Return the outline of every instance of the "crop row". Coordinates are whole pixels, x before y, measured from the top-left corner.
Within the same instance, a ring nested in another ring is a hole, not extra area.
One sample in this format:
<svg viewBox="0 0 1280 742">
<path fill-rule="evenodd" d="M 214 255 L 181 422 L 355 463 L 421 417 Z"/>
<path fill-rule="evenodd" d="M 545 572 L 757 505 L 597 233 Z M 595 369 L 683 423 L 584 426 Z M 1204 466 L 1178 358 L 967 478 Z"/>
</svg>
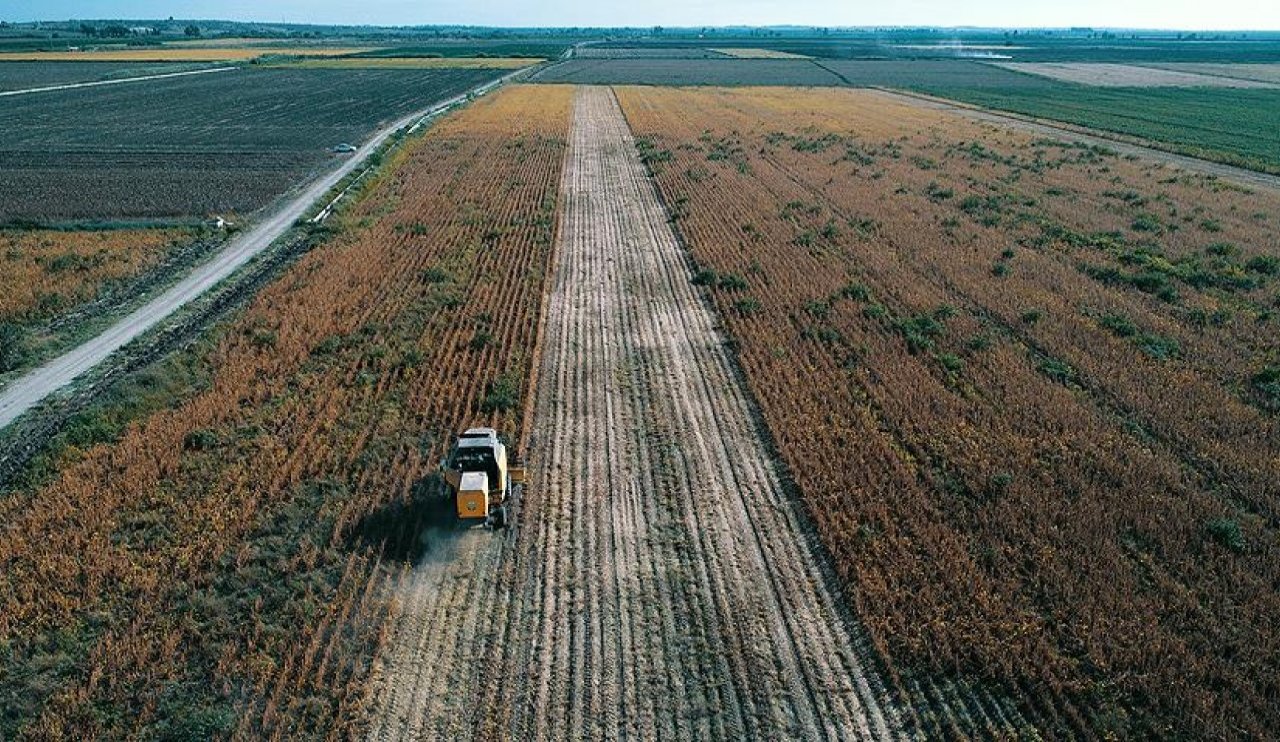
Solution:
<svg viewBox="0 0 1280 742">
<path fill-rule="evenodd" d="M 8 700 L 0 731 L 76 737 L 230 733 L 260 738 L 349 733 L 364 701 L 364 680 L 389 607 L 380 581 L 419 554 L 422 521 L 431 511 L 430 473 L 454 430 L 491 423 L 523 443 L 525 396 L 531 388 L 569 107 L 567 91 L 515 89 L 480 101 L 408 148 L 342 221 L 342 228 L 267 288 L 224 331 L 204 362 L 212 371 L 207 388 L 129 428 L 118 442 L 85 450 L 45 487 L 11 493 L 1 503 L 0 645 L 6 652 L 0 695 Z"/>
<path fill-rule="evenodd" d="M 736 344 L 746 379 L 877 649 L 926 733 L 997 734 L 1012 698 L 1022 716 L 1050 734 L 1212 734 L 1228 724 L 1255 734 L 1276 726 L 1277 598 L 1268 586 L 1280 567 L 1276 535 L 1277 425 L 1271 402 L 1276 355 L 1274 249 L 1280 201 L 1086 147 L 1038 140 L 892 102 L 873 93 L 822 91 L 673 91 L 636 88 L 619 91 L 639 144 L 699 268 L 693 280 L 706 286 Z M 1001 688 L 995 698 L 958 699 L 933 683 L 939 677 Z"/>
</svg>

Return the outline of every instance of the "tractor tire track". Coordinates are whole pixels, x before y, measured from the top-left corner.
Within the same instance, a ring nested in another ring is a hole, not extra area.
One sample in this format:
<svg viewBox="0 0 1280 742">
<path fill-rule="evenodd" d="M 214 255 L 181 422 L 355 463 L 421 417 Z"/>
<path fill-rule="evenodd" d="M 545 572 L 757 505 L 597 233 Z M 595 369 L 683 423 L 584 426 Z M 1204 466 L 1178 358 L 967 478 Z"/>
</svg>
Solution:
<svg viewBox="0 0 1280 742">
<path fill-rule="evenodd" d="M 692 286 L 685 255 L 638 157 L 628 126 L 610 88 L 579 87 L 563 177 L 555 275 L 548 305 L 529 454 L 532 478 L 510 534 L 444 528 L 424 561 L 392 587 L 400 608 L 376 671 L 369 732 L 374 739 L 463 738 L 552 740 L 567 738 L 880 738 L 897 736 L 901 722 L 825 567 L 794 494 L 786 491 L 711 310 Z"/>
</svg>

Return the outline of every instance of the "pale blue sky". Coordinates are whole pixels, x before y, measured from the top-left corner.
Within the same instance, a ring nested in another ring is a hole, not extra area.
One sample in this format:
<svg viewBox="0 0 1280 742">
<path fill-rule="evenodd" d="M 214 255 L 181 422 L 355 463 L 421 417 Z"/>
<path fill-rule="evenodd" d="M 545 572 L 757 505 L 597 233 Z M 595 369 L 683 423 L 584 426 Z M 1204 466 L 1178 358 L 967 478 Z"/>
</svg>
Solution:
<svg viewBox="0 0 1280 742">
<path fill-rule="evenodd" d="M 467 24 L 501 26 L 667 26 L 796 24 L 801 25 L 961 25 L 1033 27 L 1094 26 L 1187 29 L 1247 29 L 1280 30 L 1280 0 L 705 0 L 658 0 L 618 2 L 607 0 L 363 0 L 83 0 L 0 0 L 0 20 L 169 17 L 309 23 L 404 24 Z"/>
</svg>

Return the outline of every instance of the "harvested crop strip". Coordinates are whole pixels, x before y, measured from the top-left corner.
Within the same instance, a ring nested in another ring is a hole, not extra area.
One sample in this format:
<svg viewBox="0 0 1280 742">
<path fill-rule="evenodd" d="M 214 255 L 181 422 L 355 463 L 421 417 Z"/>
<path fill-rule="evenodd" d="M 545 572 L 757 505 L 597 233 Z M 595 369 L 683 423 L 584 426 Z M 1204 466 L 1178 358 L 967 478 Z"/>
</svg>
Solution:
<svg viewBox="0 0 1280 742">
<path fill-rule="evenodd" d="M 381 703 L 372 728 L 375 739 L 500 737 L 536 740 L 621 737 L 691 739 L 889 737 L 898 721 L 875 669 L 865 662 L 860 632 L 848 620 L 797 509 L 771 460 L 710 311 L 687 280 L 687 261 L 639 160 L 615 99 L 607 88 L 581 88 L 561 190 L 563 207 L 530 450 L 534 474 L 513 535 L 503 540 L 488 532 L 455 532 L 406 577 L 397 595 L 404 612 L 390 638 L 375 696 Z"/>
</svg>

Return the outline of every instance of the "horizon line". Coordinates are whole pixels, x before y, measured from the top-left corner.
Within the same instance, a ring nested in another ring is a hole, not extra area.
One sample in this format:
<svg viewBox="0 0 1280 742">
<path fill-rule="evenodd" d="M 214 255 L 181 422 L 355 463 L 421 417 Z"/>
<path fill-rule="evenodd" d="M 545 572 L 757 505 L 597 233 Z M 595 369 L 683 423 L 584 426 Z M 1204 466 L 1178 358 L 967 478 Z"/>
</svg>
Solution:
<svg viewBox="0 0 1280 742">
<path fill-rule="evenodd" d="M 881 30 L 958 31 L 1017 31 L 1203 33 L 1225 34 L 1246 33 L 1280 33 L 1280 28 L 1212 28 L 1072 25 L 1066 26 L 1029 25 L 1019 26 L 900 24 L 844 25 L 784 24 L 753 25 L 749 24 L 720 24 L 673 25 L 657 24 L 644 26 L 624 25 L 620 26 L 528 25 L 493 25 L 450 23 L 397 24 L 246 20 L 218 18 L 154 18 L 134 17 L 86 18 L 34 19 L 7 22 L 11 26 L 48 23 L 121 22 L 127 21 L 173 23 L 218 23 L 280 27 L 307 27 L 402 30 L 407 29 L 439 29 L 521 31 L 649 31 L 658 28 L 668 31 L 728 30 L 771 30 L 782 29 L 849 32 Z"/>
</svg>

